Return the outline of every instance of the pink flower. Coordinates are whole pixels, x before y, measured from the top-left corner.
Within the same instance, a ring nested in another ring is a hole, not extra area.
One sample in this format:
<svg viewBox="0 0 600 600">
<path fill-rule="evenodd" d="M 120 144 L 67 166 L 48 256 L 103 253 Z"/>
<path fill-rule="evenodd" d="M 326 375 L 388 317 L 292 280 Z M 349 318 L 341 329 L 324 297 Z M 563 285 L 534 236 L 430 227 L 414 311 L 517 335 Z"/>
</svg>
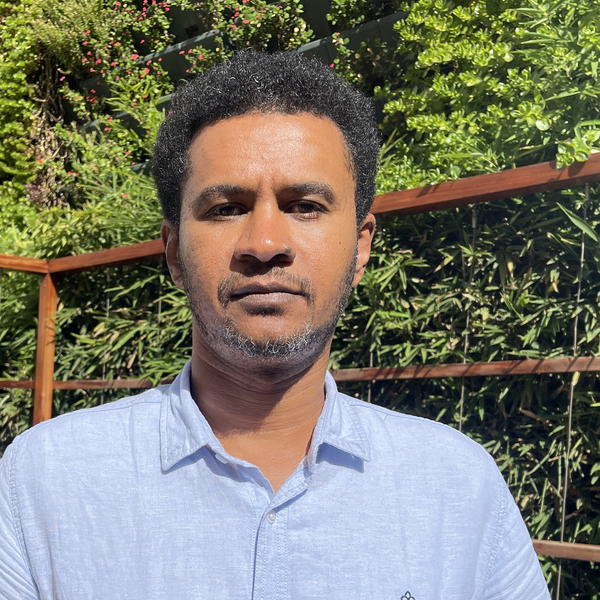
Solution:
<svg viewBox="0 0 600 600">
<path fill-rule="evenodd" d="M 92 30 L 88 30 L 83 34 L 85 35 L 89 35 L 91 31 Z"/>
<path fill-rule="evenodd" d="M 244 22 L 242 23 L 246 24 L 250 23 L 250 20 L 246 19 L 242 21 Z"/>
<path fill-rule="evenodd" d="M 233 30 L 237 29 L 236 28 L 236 27 L 233 23 L 231 26 L 232 31 Z"/>
<path fill-rule="evenodd" d="M 64 81 L 65 77 L 66 76 L 62 76 L 60 79 L 61 82 Z"/>
<path fill-rule="evenodd" d="M 183 50 L 179 52 L 180 55 L 185 53 L 185 51 Z"/>
<path fill-rule="evenodd" d="M 102 62 L 101 59 L 97 59 L 96 62 L 96 64 L 100 64 Z"/>
<path fill-rule="evenodd" d="M 89 91 L 93 94 L 94 94 L 97 92 L 93 89 L 92 89 Z"/>
<path fill-rule="evenodd" d="M 82 45 L 87 45 L 87 43 L 89 42 L 86 41 L 82 42 Z"/>
<path fill-rule="evenodd" d="M 144 70 L 144 74 L 145 74 L 147 75 L 150 71 L 151 70 L 147 68 Z"/>
<path fill-rule="evenodd" d="M 133 54 L 131 58 L 133 60 L 137 60 L 139 57 L 139 55 L 137 54 Z"/>
<path fill-rule="evenodd" d="M 162 58 L 158 58 L 158 62 L 161 62 L 162 60 Z"/>
<path fill-rule="evenodd" d="M 146 63 L 146 65 L 150 65 L 152 62 L 152 60 L 148 60 Z"/>
<path fill-rule="evenodd" d="M 111 62 L 110 65 L 113 66 L 113 67 L 117 65 L 117 63 L 115 62 Z"/>
<path fill-rule="evenodd" d="M 84 57 L 82 60 L 82 64 L 86 62 L 87 62 L 87 58 Z"/>
</svg>

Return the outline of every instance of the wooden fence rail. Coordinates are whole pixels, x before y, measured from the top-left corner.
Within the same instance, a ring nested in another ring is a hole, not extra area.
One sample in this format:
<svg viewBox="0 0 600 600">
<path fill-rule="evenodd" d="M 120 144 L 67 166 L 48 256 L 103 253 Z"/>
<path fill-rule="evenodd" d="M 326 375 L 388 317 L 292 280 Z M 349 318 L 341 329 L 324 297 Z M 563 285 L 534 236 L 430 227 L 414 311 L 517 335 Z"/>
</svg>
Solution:
<svg viewBox="0 0 600 600">
<path fill-rule="evenodd" d="M 331 373 L 337 382 L 359 382 L 416 379 L 436 379 L 454 377 L 474 377 L 531 375 L 585 372 L 600 372 L 600 357 L 569 357 L 546 359 L 533 359 L 468 363 L 450 363 L 435 365 L 421 365 L 402 367 L 385 367 L 353 368 L 332 370 Z M 60 390 L 86 389 L 90 390 L 107 389 L 147 389 L 154 386 L 150 379 L 137 379 L 87 380 L 53 381 L 53 389 Z M 0 380 L 0 389 L 19 388 L 29 389 L 34 388 L 35 380 Z M 159 383 L 170 383 L 172 378 Z"/>
<path fill-rule="evenodd" d="M 99 269 L 157 259 L 165 253 L 162 243 L 160 239 L 143 243 L 78 255 L 48 260 L 0 254 L 0 268 L 36 273 L 42 275 L 40 289 L 35 380 L 20 381 L 0 380 L 0 388 L 34 388 L 33 424 L 51 418 L 52 390 L 149 388 L 153 385 L 146 379 L 89 380 L 85 381 L 54 381 L 54 337 L 57 300 L 56 282 L 59 275 L 94 269 Z M 414 189 L 385 194 L 375 198 L 372 213 L 384 217 L 413 214 L 462 206 L 474 203 L 521 196 L 551 190 L 564 189 L 600 181 L 600 154 L 594 154 L 584 163 L 577 163 L 557 171 L 555 161 L 446 182 Z M 456 377 L 503 376 L 549 373 L 600 372 L 600 358 L 592 357 L 560 358 L 413 366 L 398 368 L 374 368 L 342 369 L 332 372 L 337 382 Z M 549 556 L 600 562 L 600 546 L 539 540 L 533 541 L 537 553 Z"/>
</svg>

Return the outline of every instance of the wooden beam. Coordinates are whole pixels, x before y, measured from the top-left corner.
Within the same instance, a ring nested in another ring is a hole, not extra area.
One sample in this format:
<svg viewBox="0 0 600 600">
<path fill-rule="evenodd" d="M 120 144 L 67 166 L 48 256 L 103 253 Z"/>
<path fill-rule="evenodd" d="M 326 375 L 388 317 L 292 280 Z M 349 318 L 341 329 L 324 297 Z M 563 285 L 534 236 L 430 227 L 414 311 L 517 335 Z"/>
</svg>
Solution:
<svg viewBox="0 0 600 600">
<path fill-rule="evenodd" d="M 33 415 L 33 425 L 51 418 L 52 410 L 52 401 L 55 343 L 55 325 L 57 306 L 56 276 L 47 274 L 42 277 L 39 295 L 38 325 L 37 334 L 36 368 L 35 377 Z"/>
<path fill-rule="evenodd" d="M 539 555 L 549 556 L 559 558 L 573 559 L 594 562 L 600 562 L 600 546 L 596 545 L 577 543 L 572 543 L 544 540 L 533 540 L 533 545 L 536 552 Z"/>
<path fill-rule="evenodd" d="M 35 380 L 0 380 L 0 389 L 34 389 L 35 385 Z"/>
<path fill-rule="evenodd" d="M 535 359 L 473 363 L 454 363 L 435 365 L 424 365 L 403 367 L 369 368 L 355 368 L 332 370 L 331 373 L 337 382 L 354 382 L 380 380 L 415 379 L 423 379 L 459 377 L 504 376 L 583 372 L 600 372 L 600 357 L 586 357 L 568 358 Z M 107 389 L 146 389 L 154 387 L 148 378 L 136 379 L 54 381 L 53 389 L 65 390 L 88 389 L 92 390 Z M 6 382 L 6 387 L 29 387 L 29 381 L 8 381 L 0 381 L 0 390 Z M 171 383 L 173 379 L 160 380 L 159 385 Z"/>
<path fill-rule="evenodd" d="M 585 163 L 575 162 L 571 166 L 557 170 L 555 161 L 455 180 L 413 189 L 385 194 L 376 197 L 371 212 L 383 216 L 392 216 L 412 214 L 456 207 L 474 203 L 521 196 L 532 193 L 580 186 L 585 183 L 600 181 L 600 153 L 591 155 Z"/>
<path fill-rule="evenodd" d="M 6 269 L 45 274 L 48 273 L 48 265 L 47 261 L 40 259 L 17 256 L 2 254 L 0 254 L 0 268 Z"/>
<path fill-rule="evenodd" d="M 160 238 L 151 241 L 94 252 L 54 259 L 48 261 L 48 273 L 68 273 L 111 267 L 135 263 L 147 260 L 157 259 L 164 254 L 164 247 Z"/>
<path fill-rule="evenodd" d="M 451 363 L 436 365 L 427 365 L 400 367 L 373 368 L 359 368 L 334 370 L 330 371 L 337 382 L 351 381 L 362 381 L 459 377 L 506 376 L 557 373 L 588 372 L 595 372 L 600 371 L 600 357 L 579 357 L 575 358 L 530 359 L 521 360 L 469 363 Z"/>
<path fill-rule="evenodd" d="M 54 389 L 65 390 L 87 389 L 89 390 L 112 389 L 147 389 L 155 387 L 149 379 L 114 379 L 112 380 L 82 380 L 60 381 L 55 381 L 53 385 Z"/>
</svg>

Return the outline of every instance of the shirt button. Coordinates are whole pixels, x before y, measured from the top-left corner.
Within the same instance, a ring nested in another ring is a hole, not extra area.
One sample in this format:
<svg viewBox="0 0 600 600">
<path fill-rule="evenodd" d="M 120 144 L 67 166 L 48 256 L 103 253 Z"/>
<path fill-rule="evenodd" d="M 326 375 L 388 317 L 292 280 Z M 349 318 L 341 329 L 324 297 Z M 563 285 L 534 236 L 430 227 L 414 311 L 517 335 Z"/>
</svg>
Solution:
<svg viewBox="0 0 600 600">
<path fill-rule="evenodd" d="M 268 522 L 271 524 L 275 523 L 277 516 L 275 511 L 272 510 L 268 512 L 266 516 Z"/>
</svg>

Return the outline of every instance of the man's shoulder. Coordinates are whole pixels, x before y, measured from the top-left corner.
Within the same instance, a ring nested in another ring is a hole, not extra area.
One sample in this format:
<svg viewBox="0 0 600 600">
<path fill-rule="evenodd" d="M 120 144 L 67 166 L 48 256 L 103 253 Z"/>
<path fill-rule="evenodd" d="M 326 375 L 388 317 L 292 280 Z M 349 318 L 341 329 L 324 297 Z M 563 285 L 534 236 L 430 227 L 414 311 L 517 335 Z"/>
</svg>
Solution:
<svg viewBox="0 0 600 600">
<path fill-rule="evenodd" d="M 63 414 L 38 424 L 22 433 L 13 441 L 13 446 L 22 457 L 35 462 L 59 458 L 63 454 L 77 452 L 82 456 L 101 447 L 106 447 L 124 437 L 128 437 L 132 428 L 155 429 L 157 434 L 160 408 L 164 393 L 168 386 L 161 386 L 116 401 L 91 408 L 82 409 Z"/>
<path fill-rule="evenodd" d="M 497 471 L 494 461 L 482 445 L 451 426 L 426 418 L 402 413 L 341 394 L 343 401 L 356 419 L 360 423 L 372 451 L 395 460 L 400 456 L 416 464 L 435 465 L 447 468 L 453 473 L 474 469 L 485 471 L 491 474 Z"/>
</svg>

